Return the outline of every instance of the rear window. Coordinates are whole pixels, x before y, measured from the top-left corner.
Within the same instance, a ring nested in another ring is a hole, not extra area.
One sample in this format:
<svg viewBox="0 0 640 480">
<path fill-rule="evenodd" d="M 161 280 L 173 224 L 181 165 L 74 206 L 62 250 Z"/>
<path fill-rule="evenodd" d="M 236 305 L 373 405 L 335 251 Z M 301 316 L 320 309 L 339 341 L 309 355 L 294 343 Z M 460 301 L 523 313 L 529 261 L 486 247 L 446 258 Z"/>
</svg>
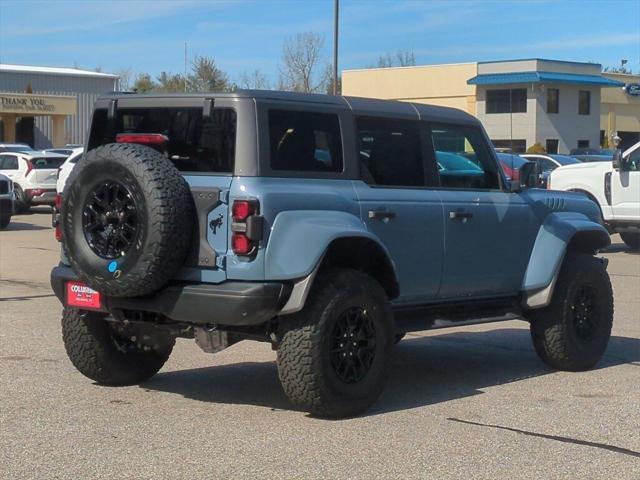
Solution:
<svg viewBox="0 0 640 480">
<path fill-rule="evenodd" d="M 204 118 L 202 108 L 149 108 L 145 109 L 118 109 L 114 125 L 109 125 L 106 109 L 95 110 L 89 142 L 89 149 L 105 144 L 115 142 L 115 135 L 122 133 L 152 133 L 165 135 L 168 139 L 167 155 L 178 169 L 183 172 L 232 173 L 234 167 L 236 132 L 236 113 L 233 109 L 215 108 L 210 117 Z"/>
<path fill-rule="evenodd" d="M 31 158 L 31 163 L 35 169 L 57 169 L 67 159 L 63 157 L 57 158 L 33 157 L 35 158 Z"/>
<path fill-rule="evenodd" d="M 334 114 L 311 112 L 280 110 L 269 110 L 270 162 L 271 168 L 276 171 L 327 172 L 343 172 L 343 157 L 340 126 L 338 116 Z"/>
</svg>

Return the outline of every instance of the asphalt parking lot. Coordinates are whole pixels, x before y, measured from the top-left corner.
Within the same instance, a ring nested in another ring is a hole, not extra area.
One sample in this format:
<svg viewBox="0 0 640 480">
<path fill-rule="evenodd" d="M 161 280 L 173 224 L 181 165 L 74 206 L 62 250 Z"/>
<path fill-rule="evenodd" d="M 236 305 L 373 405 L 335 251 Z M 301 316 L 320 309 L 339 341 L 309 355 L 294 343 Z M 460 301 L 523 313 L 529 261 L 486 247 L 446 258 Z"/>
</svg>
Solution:
<svg viewBox="0 0 640 480">
<path fill-rule="evenodd" d="M 122 388 L 99 387 L 76 371 L 66 357 L 60 334 L 60 304 L 49 289 L 49 269 L 58 262 L 58 245 L 53 236 L 47 207 L 15 218 L 7 231 L 0 232 L 0 478 L 117 478 L 121 479 L 208 478 L 597 478 L 640 479 L 640 255 L 630 252 L 616 235 L 606 253 L 615 295 L 614 331 L 607 353 L 595 370 L 581 373 L 553 372 L 535 356 L 524 321 L 411 334 L 398 345 L 391 382 L 379 402 L 364 417 L 338 421 L 319 420 L 291 408 L 278 382 L 275 355 L 267 344 L 244 341 L 214 356 L 203 354 L 193 341 L 179 340 L 173 355 L 158 375 L 141 386 Z"/>
</svg>

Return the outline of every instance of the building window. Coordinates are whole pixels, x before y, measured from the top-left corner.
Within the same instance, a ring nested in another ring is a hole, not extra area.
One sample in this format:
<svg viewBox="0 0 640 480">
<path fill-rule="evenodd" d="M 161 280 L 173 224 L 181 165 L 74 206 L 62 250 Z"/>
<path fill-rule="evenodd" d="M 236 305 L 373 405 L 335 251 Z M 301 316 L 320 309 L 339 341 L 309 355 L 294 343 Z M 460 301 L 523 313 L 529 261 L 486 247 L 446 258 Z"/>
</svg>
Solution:
<svg viewBox="0 0 640 480">
<path fill-rule="evenodd" d="M 557 139 L 547 139 L 546 142 L 546 152 L 549 154 L 557 154 L 558 152 L 559 140 Z"/>
<path fill-rule="evenodd" d="M 492 142 L 495 148 L 504 153 L 525 153 L 526 149 L 526 139 L 500 140 L 495 140 L 491 139 Z"/>
<path fill-rule="evenodd" d="M 582 89 L 579 93 L 579 104 L 578 113 L 581 115 L 590 115 L 590 105 L 591 91 L 582 91 Z"/>
<path fill-rule="evenodd" d="M 548 88 L 547 91 L 547 113 L 555 114 L 559 113 L 559 90 L 554 88 Z"/>
<path fill-rule="evenodd" d="M 526 113 L 527 109 L 527 89 L 505 89 L 503 90 L 487 90 L 486 95 L 486 106 L 485 110 L 487 114 L 502 113 Z"/>
<path fill-rule="evenodd" d="M 588 148 L 590 143 L 589 140 L 578 140 L 577 145 L 578 148 Z"/>
</svg>

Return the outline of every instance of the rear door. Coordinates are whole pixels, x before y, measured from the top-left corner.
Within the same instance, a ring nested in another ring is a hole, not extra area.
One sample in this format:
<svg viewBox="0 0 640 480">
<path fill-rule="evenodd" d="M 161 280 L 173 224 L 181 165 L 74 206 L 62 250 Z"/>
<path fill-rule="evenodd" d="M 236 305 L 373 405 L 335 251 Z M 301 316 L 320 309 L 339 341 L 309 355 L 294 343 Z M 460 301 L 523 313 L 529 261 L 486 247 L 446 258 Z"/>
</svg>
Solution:
<svg viewBox="0 0 640 480">
<path fill-rule="evenodd" d="M 445 228 L 444 261 L 442 283 L 439 294 L 439 299 L 472 298 L 512 295 L 520 290 L 539 224 L 528 202 L 526 193 L 512 193 L 502 190 L 503 182 L 495 159 L 479 126 L 431 123 L 428 129 L 436 158 L 451 154 L 464 158 L 476 165 L 482 174 L 469 170 L 448 170 L 445 164 L 440 165 L 438 192 L 443 203 Z"/>
<path fill-rule="evenodd" d="M 113 119 L 108 118 L 107 108 L 95 110 L 92 131 L 89 143 L 89 150 L 105 143 L 116 141 L 118 134 L 161 134 L 167 137 L 164 153 L 182 174 L 189 185 L 193 197 L 197 215 L 197 229 L 190 255 L 178 278 L 191 281 L 218 283 L 226 279 L 225 263 L 228 244 L 229 220 L 228 196 L 232 181 L 236 156 L 237 106 L 232 99 L 174 98 L 138 98 L 119 98 Z"/>
<path fill-rule="evenodd" d="M 58 157 L 34 157 L 30 159 L 33 169 L 28 175 L 28 177 L 33 187 L 42 188 L 55 188 L 57 180 L 57 176 L 58 168 L 65 162 L 65 157 L 62 156 Z"/>
<path fill-rule="evenodd" d="M 9 178 L 15 180 L 16 176 L 19 172 L 19 161 L 17 156 L 13 154 L 5 153 L 0 155 L 0 173 L 5 175 Z"/>
<path fill-rule="evenodd" d="M 355 187 L 361 209 L 361 217 L 368 229 L 380 238 L 390 253 L 398 274 L 400 286 L 400 296 L 396 302 L 400 304 L 422 303 L 437 297 L 441 279 L 443 244 L 443 223 L 442 206 L 437 192 L 427 188 L 429 172 L 425 171 L 424 154 L 424 139 L 421 134 L 420 123 L 416 120 L 409 120 L 356 117 L 356 139 L 361 171 L 361 181 L 355 181 Z"/>
</svg>

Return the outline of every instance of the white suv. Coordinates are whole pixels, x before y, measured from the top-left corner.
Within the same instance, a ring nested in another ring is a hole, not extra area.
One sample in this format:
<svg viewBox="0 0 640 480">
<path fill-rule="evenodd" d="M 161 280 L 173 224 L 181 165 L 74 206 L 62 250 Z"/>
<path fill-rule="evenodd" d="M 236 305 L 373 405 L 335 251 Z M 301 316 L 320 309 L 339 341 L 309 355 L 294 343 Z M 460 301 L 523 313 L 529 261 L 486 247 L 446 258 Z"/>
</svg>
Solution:
<svg viewBox="0 0 640 480">
<path fill-rule="evenodd" d="M 0 153 L 0 173 L 5 175 L 13 181 L 15 190 L 15 211 L 19 213 L 26 212 L 32 204 L 42 204 L 53 205 L 55 201 L 58 168 L 64 161 L 66 157 L 58 154 L 38 152 L 27 153 L 17 152 Z"/>
<path fill-rule="evenodd" d="M 599 205 L 605 222 L 611 232 L 619 233 L 626 244 L 633 249 L 640 249 L 640 141 L 622 153 L 620 164 L 614 166 L 614 162 L 594 162 L 564 166 L 556 169 L 550 175 L 547 187 L 556 190 L 570 190 L 584 193 Z"/>
</svg>

